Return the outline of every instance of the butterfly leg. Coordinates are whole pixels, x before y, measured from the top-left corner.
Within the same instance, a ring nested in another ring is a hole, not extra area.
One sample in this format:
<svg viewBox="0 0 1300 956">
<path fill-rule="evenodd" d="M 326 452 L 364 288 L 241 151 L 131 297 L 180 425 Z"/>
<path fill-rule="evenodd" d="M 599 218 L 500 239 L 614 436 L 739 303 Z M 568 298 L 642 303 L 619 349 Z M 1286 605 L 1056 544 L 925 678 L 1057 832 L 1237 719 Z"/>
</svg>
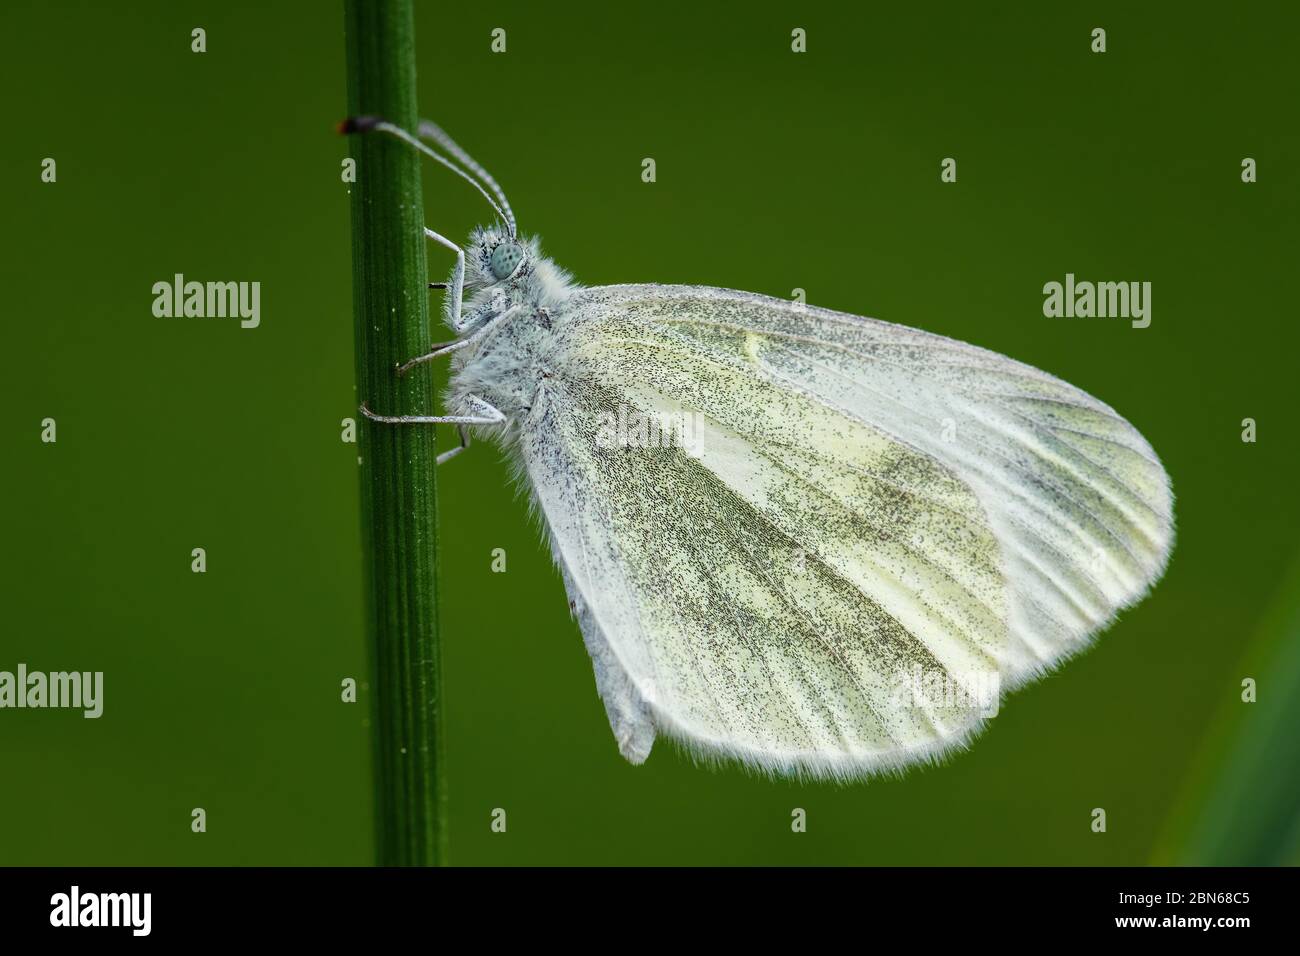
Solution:
<svg viewBox="0 0 1300 956">
<path fill-rule="evenodd" d="M 360 407 L 362 414 L 371 421 L 387 424 L 446 424 L 469 425 L 495 425 L 504 423 L 506 419 L 504 413 L 485 401 L 475 396 L 468 396 L 467 403 L 476 414 L 455 416 L 432 416 L 410 415 L 388 416 L 375 414 L 364 402 Z"/>
<path fill-rule="evenodd" d="M 399 376 L 403 376 L 415 366 L 431 361 L 441 356 L 465 347 L 481 338 L 487 330 L 506 318 L 514 314 L 521 309 L 522 305 L 516 305 L 489 319 L 470 335 L 452 342 L 440 343 L 434 346 L 430 352 L 423 354 L 397 366 L 396 371 Z"/>
<path fill-rule="evenodd" d="M 454 331 L 459 334 L 465 327 L 461 319 L 461 313 L 463 293 L 464 263 L 464 251 L 457 245 L 426 226 L 424 231 L 426 238 L 434 240 L 455 253 L 457 258 L 450 289 L 452 300 L 451 324 Z"/>
<path fill-rule="evenodd" d="M 460 440 L 460 444 L 456 447 L 445 452 L 439 454 L 436 459 L 436 464 L 440 465 L 462 452 L 471 445 L 471 439 L 467 429 L 464 425 L 458 425 L 458 431 Z"/>
<path fill-rule="evenodd" d="M 454 341 L 436 344 L 431 351 L 407 361 L 396 367 L 397 376 L 403 376 L 416 366 L 433 360 L 442 355 L 447 354 L 464 346 L 468 340 L 458 340 Z"/>
</svg>

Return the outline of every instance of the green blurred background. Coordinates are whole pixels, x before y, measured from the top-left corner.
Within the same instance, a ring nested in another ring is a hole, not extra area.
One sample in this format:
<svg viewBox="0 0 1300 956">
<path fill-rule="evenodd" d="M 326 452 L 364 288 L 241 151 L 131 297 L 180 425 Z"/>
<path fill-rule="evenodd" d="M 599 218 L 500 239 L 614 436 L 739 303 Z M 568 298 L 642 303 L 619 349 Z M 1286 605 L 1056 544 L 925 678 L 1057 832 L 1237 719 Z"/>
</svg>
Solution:
<svg viewBox="0 0 1300 956">
<path fill-rule="evenodd" d="M 583 283 L 686 282 L 754 290 L 917 326 L 1006 353 L 1076 383 L 1126 414 L 1161 454 L 1177 493 L 1178 542 L 1166 578 L 1086 655 L 1010 698 L 983 738 L 944 765 L 853 786 L 806 784 L 697 767 L 663 741 L 640 769 L 619 758 L 559 578 L 495 447 L 479 444 L 440 471 L 447 763 L 453 863 L 1111 864 L 1296 861 L 1300 605 L 1296 434 L 1297 16 L 1250 7 L 1180 7 L 1176 16 L 1117 3 L 1063 11 L 1025 3 L 1000 7 L 661 3 L 635 6 L 493 2 L 456 8 L 428 2 L 417 11 L 421 104 L 505 185 L 522 225 Z M 4 521 L 0 669 L 105 671 L 105 715 L 95 722 L 71 711 L 0 710 L 0 864 L 368 864 L 373 856 L 366 705 L 340 702 L 341 679 L 364 679 L 356 447 L 340 441 L 340 420 L 355 413 L 346 141 L 332 132 L 346 104 L 340 3 L 57 3 L 8 0 L 0 17 L 8 111 L 0 168 L 4 191 Z M 192 279 L 261 281 L 262 327 L 243 331 L 234 320 L 154 318 L 150 286 L 179 272 Z M 1069 271 L 1081 279 L 1152 281 L 1153 324 L 1044 318 L 1041 287 Z M 441 232 L 460 237 L 489 212 L 469 186 L 431 164 L 425 168 L 426 219 Z M 430 245 L 430 274 L 447 272 L 452 258 Z M 958 159 L 958 183 L 940 184 L 942 158 Z M 1240 703 L 1245 676 L 1258 679 L 1260 703 Z M 790 52 L 791 28 L 807 29 L 808 53 Z M 807 809 L 808 833 L 791 833 L 791 808 Z M 192 548 L 207 549 L 207 574 L 190 573 Z M 191 808 L 206 808 L 208 833 L 191 833 Z M 507 53 L 489 52 L 492 28 L 507 29 Z M 1240 182 L 1245 156 L 1258 160 L 1259 183 Z M 40 442 L 42 418 L 57 419 L 58 443 Z M 492 548 L 507 549 L 508 573 L 490 572 Z M 657 159 L 658 182 L 641 183 L 641 158 Z M 1091 808 L 1107 809 L 1108 833 L 1091 832 Z M 1095 26 L 1109 31 L 1105 55 L 1089 52 Z M 57 159 L 57 184 L 40 182 L 42 158 Z M 193 27 L 207 30 L 207 53 L 189 51 Z M 1241 442 L 1244 417 L 1258 420 L 1258 443 Z M 508 811 L 508 833 L 488 828 L 495 807 Z"/>
</svg>

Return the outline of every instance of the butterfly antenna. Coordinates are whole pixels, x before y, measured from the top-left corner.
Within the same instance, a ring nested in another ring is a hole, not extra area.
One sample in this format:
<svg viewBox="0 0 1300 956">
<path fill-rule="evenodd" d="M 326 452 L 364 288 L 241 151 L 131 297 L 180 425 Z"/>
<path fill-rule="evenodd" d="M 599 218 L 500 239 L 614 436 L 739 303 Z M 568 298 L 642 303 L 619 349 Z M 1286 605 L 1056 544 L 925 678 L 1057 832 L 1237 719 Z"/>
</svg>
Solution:
<svg viewBox="0 0 1300 956">
<path fill-rule="evenodd" d="M 447 167 L 475 187 L 490 204 L 514 237 L 514 223 L 513 214 L 507 213 L 485 189 L 483 185 L 468 172 L 449 159 L 438 153 L 403 129 L 377 117 L 371 116 L 349 117 L 338 125 L 338 131 L 342 134 L 361 133 L 375 131 L 388 134 L 414 147 L 420 152 Z"/>
<path fill-rule="evenodd" d="M 461 147 L 437 124 L 429 120 L 421 120 L 418 129 L 419 136 L 436 142 L 486 185 L 492 192 L 499 202 L 508 226 L 511 238 L 516 238 L 516 223 L 512 209 L 502 188 L 490 173 Z"/>
</svg>

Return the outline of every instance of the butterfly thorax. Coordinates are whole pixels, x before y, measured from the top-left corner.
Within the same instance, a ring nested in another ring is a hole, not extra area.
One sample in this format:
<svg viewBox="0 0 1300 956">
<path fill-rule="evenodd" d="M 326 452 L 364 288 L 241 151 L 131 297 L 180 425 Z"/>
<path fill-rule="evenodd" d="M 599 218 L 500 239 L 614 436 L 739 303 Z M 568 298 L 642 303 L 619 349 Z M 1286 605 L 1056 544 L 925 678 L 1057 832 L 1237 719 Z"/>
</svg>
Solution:
<svg viewBox="0 0 1300 956">
<path fill-rule="evenodd" d="M 514 239 L 504 229 L 488 227 L 475 230 L 465 251 L 464 296 L 461 317 L 464 336 L 472 341 L 455 355 L 447 404 L 453 409 L 463 409 L 470 394 L 486 400 L 506 415 L 508 420 L 516 420 L 530 412 L 541 384 L 553 374 L 556 357 L 563 348 L 566 304 L 579 287 L 572 283 L 570 275 L 541 254 L 536 237 Z M 448 313 L 448 324 L 454 325 Z"/>
</svg>

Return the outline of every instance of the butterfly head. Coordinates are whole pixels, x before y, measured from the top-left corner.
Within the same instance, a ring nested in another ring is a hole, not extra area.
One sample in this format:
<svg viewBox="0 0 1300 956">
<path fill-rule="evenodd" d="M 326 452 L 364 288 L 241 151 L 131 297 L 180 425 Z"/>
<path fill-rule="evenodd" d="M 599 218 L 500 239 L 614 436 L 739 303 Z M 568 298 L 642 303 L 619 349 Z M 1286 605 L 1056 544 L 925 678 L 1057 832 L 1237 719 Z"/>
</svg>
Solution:
<svg viewBox="0 0 1300 956">
<path fill-rule="evenodd" d="M 472 235 L 466 249 L 465 288 L 467 296 L 494 286 L 506 287 L 530 274 L 538 257 L 536 240 L 513 237 L 506 228 L 501 226 L 487 226 L 478 228 Z"/>
<path fill-rule="evenodd" d="M 543 255 L 537 237 L 514 236 L 506 226 L 498 224 L 476 228 L 465 247 L 465 266 L 463 286 L 465 314 L 496 314 L 511 305 L 521 304 L 531 309 L 553 306 L 566 297 L 571 287 L 569 275 Z"/>
</svg>

